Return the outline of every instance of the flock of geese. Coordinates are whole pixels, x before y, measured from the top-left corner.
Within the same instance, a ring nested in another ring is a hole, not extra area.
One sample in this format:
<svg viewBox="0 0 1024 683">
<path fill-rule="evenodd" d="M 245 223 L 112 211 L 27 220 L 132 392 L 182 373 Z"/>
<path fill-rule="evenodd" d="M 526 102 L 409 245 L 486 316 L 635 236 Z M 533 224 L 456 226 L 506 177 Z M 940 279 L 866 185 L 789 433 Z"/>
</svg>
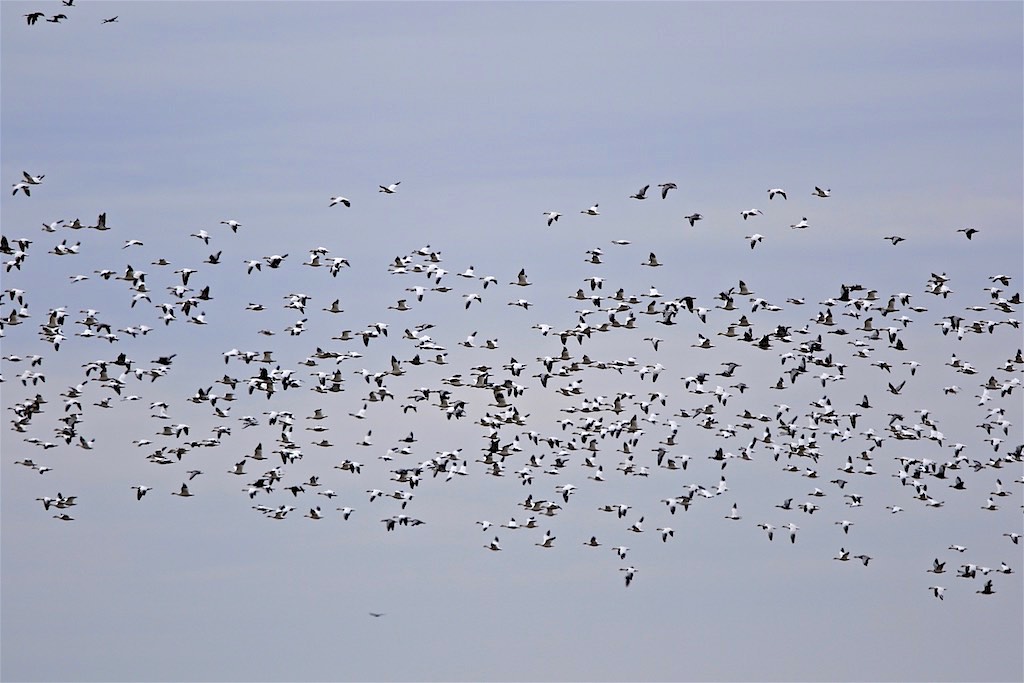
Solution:
<svg viewBox="0 0 1024 683">
<path fill-rule="evenodd" d="M 47 16 L 47 12 L 38 11 L 34 11 L 27 14 L 23 15 L 28 26 L 34 26 L 41 19 L 48 23 L 58 24 L 69 19 L 68 15 L 61 12 Z M 76 7 L 75 0 L 61 0 L 61 5 L 65 8 L 69 8 Z M 118 15 L 115 16 L 107 18 L 101 20 L 100 24 L 118 23 Z"/>
<path fill-rule="evenodd" d="M 503 278 L 445 262 L 430 245 L 381 259 L 378 287 L 402 293 L 369 325 L 349 319 L 343 307 L 348 258 L 315 246 L 303 263 L 288 254 L 244 255 L 246 223 L 228 218 L 182 238 L 191 256 L 176 264 L 152 255 L 146 270 L 139 267 L 147 235 L 126 235 L 119 249 L 98 235 L 118 228 L 103 212 L 94 223 L 41 217 L 48 250 L 29 237 L 1 237 L 5 276 L 0 331 L 19 352 L 3 355 L 4 404 L 10 415 L 3 456 L 24 469 L 17 486 L 42 490 L 40 510 L 65 523 L 90 514 L 61 470 L 71 457 L 90 457 L 109 474 L 112 496 L 132 496 L 143 506 L 159 495 L 189 498 L 210 495 L 207 478 L 236 479 L 238 500 L 268 519 L 372 524 L 389 533 L 430 524 L 416 509 L 458 482 L 489 477 L 507 483 L 507 520 L 466 520 L 467 533 L 483 530 L 482 548 L 505 555 L 527 535 L 543 553 L 571 544 L 610 552 L 628 588 L 639 574 L 627 541 L 648 534 L 664 544 L 678 543 L 696 509 L 717 508 L 708 524 L 749 528 L 751 541 L 795 546 L 807 531 L 835 535 L 836 562 L 872 567 L 886 559 L 865 552 L 875 544 L 857 528 L 866 511 L 941 515 L 943 507 L 981 516 L 1015 503 L 1024 455 L 1012 417 L 1021 415 L 1020 293 L 1008 291 L 1015 276 L 998 274 L 963 283 L 937 272 L 908 292 L 881 292 L 859 283 L 829 283 L 825 293 L 770 302 L 745 281 L 715 284 L 716 294 L 633 290 L 601 272 L 600 264 L 630 258 L 639 272 L 672 273 L 671 259 L 631 257 L 630 239 L 581 253 L 579 261 L 592 271 L 573 290 L 536 295 L 569 303 L 562 321 L 534 322 L 526 293 L 543 288 L 518 264 Z M 920 572 L 978 581 L 977 595 L 997 594 L 998 576 L 1015 572 L 1001 557 L 972 557 L 969 539 L 951 539 Z M 264 348 L 236 349 L 215 314 L 231 307 L 257 319 L 276 307 L 299 318 L 284 329 L 260 329 Z M 788 481 L 769 510 L 747 501 L 728 477 L 740 468 L 770 468 Z M 943 368 L 908 358 L 914 343 L 962 345 L 979 335 L 999 341 L 1002 354 L 969 359 L 953 353 Z M 17 287 L 30 268 L 53 274 L 100 247 L 107 265 L 90 273 L 70 272 L 67 286 L 36 293 Z M 430 414 L 450 439 L 453 425 L 473 425 L 482 441 L 427 449 L 403 420 Z M 237 279 L 274 277 L 284 303 L 241 301 L 232 288 L 210 284 L 216 268 Z M 203 363 L 160 350 L 141 356 L 118 347 L 165 349 L 161 339 L 185 324 L 203 343 L 182 356 L 222 343 Z M 498 338 L 478 339 L 477 321 L 490 314 L 522 328 L 531 342 L 507 351 Z M 124 481 L 104 454 L 130 446 L 153 466 L 147 483 Z M 97 307 L 79 310 L 34 303 L 87 285 L 97 287 Z M 925 377 L 948 381 L 934 408 L 903 405 L 903 391 L 925 384 Z M 149 405 L 149 422 L 126 419 L 124 430 L 92 432 L 91 419 L 106 413 L 137 411 L 136 405 Z M 447 299 L 460 330 L 413 320 L 418 308 Z M 594 533 L 572 540 L 559 531 L 559 516 L 593 514 Z M 76 376 L 46 374 L 56 354 L 90 354 Z M 52 180 L 25 172 L 12 192 L 34 203 Z M 289 292 L 297 270 L 323 271 L 323 292 Z M 940 413 L 967 414 L 976 432 L 945 435 Z M 559 211 L 539 212 L 537 230 L 572 229 Z M 309 340 L 311 315 L 344 328 L 336 335 Z M 993 528 L 992 537 L 1006 537 L 1007 557 L 1019 557 L 1020 530 Z M 622 501 L 616 481 L 641 482 L 649 497 Z M 613 337 L 631 350 L 627 358 L 602 357 L 602 339 Z M 273 336 L 307 344 L 301 357 L 285 356 Z M 197 387 L 191 394 L 168 393 L 163 387 L 173 375 Z M 401 201 L 401 182 L 379 185 L 380 201 Z M 233 442 L 242 433 L 263 435 L 257 446 L 241 453 Z M 387 415 L 388 434 L 359 426 L 372 415 Z M 598 508 L 578 509 L 582 491 L 608 497 Z M 326 209 L 355 212 L 358 202 L 334 195 Z M 812 401 L 788 404 L 788 395 L 821 384 Z M 736 212 L 744 224 L 771 220 L 757 208 Z M 698 230 L 701 213 L 680 214 L 679 230 Z M 679 196 L 675 182 L 658 184 L 658 202 Z M 939 600 L 961 588 L 921 582 Z M 766 193 L 772 207 L 792 201 L 783 188 Z M 598 202 L 574 220 L 602 221 Z M 202 427 L 175 416 L 201 409 Z M 813 188 L 811 202 L 829 200 L 831 189 Z M 755 232 L 744 237 L 752 249 L 766 238 Z M 766 367 L 779 379 L 766 383 L 756 377 Z M 644 202 L 651 184 L 627 198 Z M 379 358 L 381 363 L 353 371 L 353 365 Z M 805 216 L 791 230 L 814 229 Z M 852 375 L 858 379 L 854 393 L 842 389 Z M 876 476 L 892 481 L 887 489 L 872 482 Z M 907 239 L 885 235 L 896 249 Z M 708 438 L 713 448 L 691 449 Z"/>
</svg>

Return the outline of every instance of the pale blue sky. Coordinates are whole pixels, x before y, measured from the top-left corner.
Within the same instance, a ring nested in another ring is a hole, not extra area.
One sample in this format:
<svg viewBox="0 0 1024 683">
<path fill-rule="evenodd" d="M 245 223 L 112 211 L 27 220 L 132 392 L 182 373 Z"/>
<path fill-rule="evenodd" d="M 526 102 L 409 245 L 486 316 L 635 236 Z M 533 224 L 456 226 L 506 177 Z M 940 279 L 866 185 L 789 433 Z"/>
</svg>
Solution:
<svg viewBox="0 0 1024 683">
<path fill-rule="evenodd" d="M 997 370 L 1023 346 L 1020 330 L 1000 324 L 991 335 L 942 336 L 936 321 L 1021 318 L 991 308 L 990 276 L 1009 274 L 1008 299 L 1024 279 L 1022 4 L 1016 3 L 438 3 L 104 2 L 38 0 L 0 5 L 1 175 L 11 186 L 26 171 L 47 176 L 30 197 L 3 195 L 3 236 L 33 240 L 21 270 L 2 271 L 3 289 L 25 289 L 30 318 L 3 331 L 1 678 L 19 680 L 1021 680 L 1021 548 L 1002 535 L 1021 529 L 1021 464 L 959 470 L 966 492 L 924 475 L 939 508 L 928 508 L 894 478 L 901 456 L 951 462 L 953 441 L 982 464 L 1021 444 L 1021 390 L 978 406 L 979 383 L 1021 375 Z M 680 379 L 706 370 L 708 391 L 741 380 L 751 387 L 716 409 L 721 428 L 786 402 L 800 427 L 824 393 L 840 413 L 864 413 L 846 443 L 818 428 L 819 479 L 785 471 L 765 445 L 723 469 L 708 457 L 719 447 L 737 453 L 764 425 L 724 437 L 677 413 L 715 402 L 713 394 L 692 394 Z M 514 474 L 532 453 L 550 466 L 558 451 L 528 443 L 526 430 L 570 441 L 587 414 L 567 412 L 585 397 L 665 392 L 657 423 L 628 400 L 622 417 L 642 420 L 635 461 L 652 468 L 648 478 L 619 473 L 621 437 L 599 440 L 606 482 L 593 482 L 578 449 L 558 475 L 538 471 L 528 487 Z M 590 370 L 540 386 L 538 357 L 559 354 L 562 344 L 530 327 L 572 328 L 590 303 L 567 298 L 593 274 L 641 298 L 635 330 L 613 330 L 567 346 L 572 356 L 665 365 L 656 384 L 634 371 Z M 479 464 L 491 391 L 458 388 L 470 415 L 451 421 L 425 403 L 403 414 L 409 393 L 485 363 L 498 383 L 511 356 L 527 364 L 517 405 L 527 426 L 503 425 L 499 439 L 523 444 L 500 479 Z M 903 354 L 873 341 L 870 360 L 852 357 L 864 318 L 896 325 L 877 311 L 853 319 L 832 308 L 845 337 L 810 322 L 844 283 L 913 296 Z M 146 368 L 160 355 L 179 354 L 169 374 L 155 382 L 127 380 L 140 402 L 123 402 L 93 379 L 86 385 L 79 433 L 97 443 L 89 452 L 55 438 L 66 388 L 84 380 L 83 364 L 123 352 Z M 256 367 L 221 360 L 228 349 L 268 350 L 304 384 L 267 400 L 239 389 L 226 420 L 187 399 L 225 373 L 247 379 Z M 261 442 L 269 454 L 279 436 L 263 411 L 291 410 L 304 458 L 284 468 L 286 486 L 317 476 L 338 498 L 277 491 L 251 500 L 239 489 L 281 460 L 247 461 L 245 477 L 226 473 Z M 405 512 L 427 524 L 386 533 L 380 520 L 403 511 L 392 498 L 370 502 L 366 489 L 403 490 L 390 473 L 459 447 L 468 463 L 466 477 L 424 476 Z M 740 279 L 782 311 L 711 310 L 706 325 L 684 311 L 670 328 L 643 314 L 650 287 L 708 308 Z M 410 366 L 384 383 L 397 396 L 353 419 L 371 388 L 355 371 L 383 371 L 418 352 L 401 331 L 419 323 L 448 351 L 449 366 Z M 784 392 L 769 389 L 785 368 L 778 356 L 819 333 L 847 377 L 822 389 L 817 365 Z M 233 429 L 217 448 L 193 448 L 180 462 L 160 467 L 144 459 L 155 447 L 185 440 L 155 436 L 154 400 L 202 440 L 219 424 Z M 215 297 L 200 306 L 210 325 L 161 324 L 154 304 L 169 302 L 183 266 Z M 439 251 L 452 291 L 415 300 L 405 288 L 432 283 L 420 274 L 389 275 L 389 263 L 426 245 Z M 364 354 L 344 362 L 345 392 L 318 395 L 305 360 L 317 347 Z M 555 485 L 578 486 L 563 510 L 529 530 L 502 529 L 527 495 L 560 502 Z M 781 324 L 810 331 L 767 352 L 716 334 L 746 313 L 759 336 Z M 91 308 L 116 329 L 145 323 L 156 330 L 108 343 L 79 337 L 79 310 Z M 917 424 L 924 408 L 947 441 L 898 441 L 886 433 L 892 411 Z M 95 274 L 129 264 L 146 271 L 152 301 L 133 308 L 127 284 Z M 729 491 L 671 515 L 661 500 L 696 484 L 713 488 L 724 473 Z M 656 468 L 651 450 L 668 435 L 667 418 L 681 425 L 673 455 L 693 457 L 685 472 Z M 867 427 L 889 437 L 872 455 L 876 477 L 836 471 L 868 446 Z M 13 406 L 40 391 L 50 402 L 22 434 L 12 430 Z M 38 338 L 48 309 L 70 311 L 60 352 Z M 352 262 L 336 277 L 301 264 L 317 245 Z M 42 232 L 39 224 L 78 217 L 90 225 L 102 211 L 112 230 Z M 1012 423 L 997 453 L 979 427 L 994 406 Z M 59 522 L 35 498 L 78 494 L 72 522 Z M 390 335 L 368 345 L 330 338 L 381 321 Z M 800 525 L 798 542 L 768 541 L 757 522 Z M 246 275 L 243 260 L 288 253 L 282 268 Z M 1017 573 L 956 578 L 961 562 L 997 568 L 1004 561 Z M 947 273 L 953 293 L 947 300 L 924 293 L 931 273 Z M 46 383 L 24 386 L 19 378 L 37 352 Z M 252 504 L 296 506 L 281 522 L 265 519 Z M 414 430 L 413 456 L 378 459 Z M 822 506 L 814 515 L 774 507 L 789 497 Z M 1010 492 L 993 512 L 981 510 L 999 478 Z M 868 566 L 833 561 L 841 547 L 874 558 Z M 188 500 L 171 496 L 192 469 L 202 469 Z M 316 406 L 330 415 L 322 435 L 304 430 Z M 281 307 L 294 291 L 312 297 L 305 313 Z M 69 18 L 28 26 L 22 16 L 36 10 Z M 499 281 L 495 287 L 454 275 L 470 267 Z M 498 350 L 458 346 L 474 330 Z M 82 248 L 74 257 L 46 253 L 63 239 Z M 980 371 L 968 376 L 946 365 L 954 353 Z M 360 476 L 334 469 L 346 457 L 365 463 Z M 624 519 L 596 509 L 610 502 L 633 506 Z M 13 462 L 27 457 L 54 469 L 42 475 Z M 727 359 L 742 364 L 732 379 L 714 376 Z M 583 397 L 555 392 L 582 378 Z M 654 191 L 667 180 L 679 185 L 664 201 Z M 935 557 L 947 561 L 946 575 L 927 574 Z M 26 436 L 59 443 L 48 451 L 27 444 Z M 549 529 L 557 538 L 553 549 L 534 547 Z M 315 504 L 328 513 L 322 521 L 301 518 Z M 698 332 L 712 338 L 715 349 L 695 350 Z M 863 494 L 863 508 L 848 508 L 842 495 Z M 639 203 L 628 196 L 648 183 L 651 197 Z M 595 246 L 604 250 L 604 264 L 584 262 Z M 524 267 L 533 285 L 509 286 Z M 772 187 L 786 188 L 789 200 L 767 199 Z M 243 223 L 236 236 L 219 222 L 230 218 Z M 833 190 L 828 200 L 810 196 L 816 185 Z M 653 250 L 665 267 L 640 266 Z M 682 218 L 696 211 L 705 217 L 692 229 Z M 638 568 L 628 590 L 620 567 Z M 306 317 L 302 336 L 282 331 Z M 484 550 L 497 531 L 503 552 Z M 130 486 L 154 487 L 140 502 Z M 564 214 L 550 229 L 541 212 Z M 997 595 L 975 594 L 991 578 Z M 327 207 L 338 193 L 353 207 Z M 373 447 L 354 445 L 372 428 Z M 642 515 L 644 534 L 625 530 Z M 337 297 L 345 313 L 322 311 Z M 484 297 L 465 310 L 462 294 Z M 654 529 L 676 528 L 667 544 Z M 404 297 L 413 311 L 388 310 Z M 395 196 L 376 191 L 400 180 Z M 765 235 L 753 251 L 743 237 Z M 623 562 L 610 547 L 631 546 Z M 885 387 L 906 380 L 901 397 Z M 847 536 L 834 521 L 855 521 Z M 725 520 L 735 502 L 743 519 Z M 348 522 L 334 509 L 357 508 Z M 948 587 L 941 602 L 927 588 Z M 806 215 L 810 230 L 789 228 Z M 113 410 L 92 406 L 111 395 Z M 598 202 L 601 216 L 579 214 Z"/>
</svg>

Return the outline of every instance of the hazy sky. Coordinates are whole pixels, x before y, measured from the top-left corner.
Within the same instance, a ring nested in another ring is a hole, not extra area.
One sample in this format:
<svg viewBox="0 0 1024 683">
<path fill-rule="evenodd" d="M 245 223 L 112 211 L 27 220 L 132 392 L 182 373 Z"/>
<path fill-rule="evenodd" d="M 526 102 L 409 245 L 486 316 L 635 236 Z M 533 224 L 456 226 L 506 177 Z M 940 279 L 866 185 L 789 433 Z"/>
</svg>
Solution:
<svg viewBox="0 0 1024 683">
<path fill-rule="evenodd" d="M 2 235 L 17 250 L 17 238 L 29 239 L 20 268 L 4 267 L 0 677 L 4 680 L 1021 680 L 1020 304 L 998 303 L 1020 292 L 1024 276 L 1024 9 L 1020 3 L 388 3 L 51 1 L 0 4 L 1 176 L 46 175 L 29 196 L 4 194 Z M 267 399 L 245 383 L 260 370 L 224 353 L 273 351 L 268 371 L 279 369 L 302 383 Z M 102 360 L 116 379 L 126 369 L 109 362 L 124 352 L 135 371 L 176 353 L 165 377 L 126 375 L 120 396 L 85 365 Z M 422 470 L 418 486 L 392 480 L 448 450 L 466 476 Z M 489 386 L 510 380 L 526 388 L 512 397 L 522 425 L 506 422 Z M 303 457 L 286 465 L 271 410 L 294 415 L 291 437 Z M 233 403 L 188 400 L 226 374 L 239 380 Z M 754 341 L 785 327 L 770 349 L 720 335 L 747 316 Z M 583 322 L 594 330 L 564 343 L 570 362 L 554 362 L 543 387 L 544 356 L 559 357 L 559 334 Z M 274 466 L 284 475 L 273 491 L 251 498 L 242 490 Z M 110 342 L 80 335 L 88 309 L 118 337 Z M 66 309 L 59 351 L 42 337 L 52 309 Z M 98 271 L 146 271 L 144 296 Z M 867 309 L 838 299 L 843 284 L 878 291 Z M 311 249 L 348 260 L 334 278 L 326 267 L 308 267 Z M 341 370 L 343 392 L 317 393 L 317 373 Z M 504 477 L 481 461 L 491 441 L 505 447 Z M 194 269 L 182 297 L 212 296 L 186 314 L 172 288 Z M 106 213 L 107 231 L 41 225 L 80 218 L 84 226 Z M 446 419 L 437 390 L 448 389 L 466 417 Z M 685 308 L 666 317 L 666 302 L 692 296 L 707 322 Z M 562 506 L 552 517 L 520 505 L 530 495 Z M 795 544 L 777 528 L 772 542 L 757 523 L 799 525 Z M 39 497 L 77 496 L 77 505 L 44 510 Z M 403 514 L 426 523 L 386 531 L 383 520 Z M 421 331 L 445 350 L 419 348 L 402 331 Z M 932 274 L 945 274 L 948 298 L 926 292 Z M 185 448 L 164 466 L 147 459 L 160 448 Z M 39 392 L 47 401 L 27 422 L 18 413 Z M 280 521 L 251 508 L 294 506 Z M 160 436 L 165 425 L 189 424 L 189 434 Z M 696 494 L 673 514 L 662 500 Z M 78 405 L 60 396 L 86 379 Z M 981 331 L 943 334 L 942 320 Z M 687 469 L 657 466 L 655 448 Z M 611 312 L 615 291 L 638 300 Z M 173 304 L 175 321 L 164 325 L 158 304 Z M 62 419 L 82 418 L 66 444 Z M 191 498 L 174 497 L 192 469 Z M 310 359 L 317 349 L 360 356 Z M 358 475 L 337 468 L 346 459 L 362 463 Z M 385 388 L 395 396 L 369 403 L 370 391 Z M 422 273 L 428 264 L 449 271 L 439 280 Z M 367 345 L 357 333 L 387 324 Z M 53 470 L 42 473 L 14 462 L 28 459 Z"/>
</svg>

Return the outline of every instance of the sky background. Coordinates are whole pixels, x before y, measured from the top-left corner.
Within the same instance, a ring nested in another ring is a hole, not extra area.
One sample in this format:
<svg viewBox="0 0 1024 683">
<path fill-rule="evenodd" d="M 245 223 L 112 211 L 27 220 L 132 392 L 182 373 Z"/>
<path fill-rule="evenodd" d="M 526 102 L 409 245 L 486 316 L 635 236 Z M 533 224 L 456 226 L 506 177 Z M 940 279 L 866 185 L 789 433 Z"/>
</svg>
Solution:
<svg viewBox="0 0 1024 683">
<path fill-rule="evenodd" d="M 1 677 L 5 680 L 1021 680 L 1022 550 L 1002 534 L 1021 531 L 1021 462 L 957 470 L 968 490 L 925 476 L 941 508 L 928 508 L 894 478 L 901 456 L 951 463 L 956 442 L 971 462 L 989 463 L 1021 444 L 1022 390 L 979 404 L 980 383 L 1021 377 L 1001 369 L 1023 344 L 1020 329 L 1001 324 L 990 334 L 943 335 L 936 323 L 953 314 L 972 320 L 1020 319 L 991 308 L 991 276 L 1010 275 L 1003 298 L 1020 291 L 1024 258 L 1024 41 L 1021 3 L 595 3 L 75 2 L 37 1 L 0 4 L 0 175 L 12 186 L 25 171 L 46 176 L 29 197 L 3 195 L 3 236 L 32 240 L 22 267 L 0 273 L 4 289 L 24 289 L 28 318 L 3 330 Z M 713 402 L 720 428 L 786 404 L 800 427 L 825 394 L 839 413 L 863 413 L 845 443 L 818 427 L 819 464 L 797 457 L 791 473 L 760 443 L 749 461 L 711 462 L 716 447 L 737 453 L 764 425 L 725 436 L 678 414 Z M 516 405 L 527 424 L 501 426 L 499 442 L 522 444 L 499 479 L 481 463 L 491 391 L 453 387 L 468 417 L 450 421 L 427 401 L 404 413 L 409 394 L 485 363 L 498 383 L 511 356 L 526 364 Z M 570 441 L 587 414 L 567 413 L 586 397 L 666 393 L 652 420 L 629 398 L 623 414 L 595 413 L 607 424 L 636 415 L 642 427 L 635 458 L 651 476 L 618 473 L 623 439 L 610 435 L 598 441 L 606 482 L 593 482 L 578 450 L 558 474 L 544 474 L 559 450 L 528 442 L 527 430 Z M 639 298 L 635 325 L 566 344 L 574 359 L 637 361 L 621 372 L 591 368 L 541 387 L 539 357 L 560 354 L 563 344 L 531 327 L 573 328 L 591 303 L 568 298 L 593 274 Z M 843 283 L 912 296 L 902 353 L 873 341 L 870 360 L 852 357 L 864 318 L 894 326 L 876 310 L 855 319 L 832 307 L 843 337 L 812 321 Z M 61 393 L 85 379 L 83 364 L 122 353 L 148 369 L 159 356 L 177 354 L 168 374 L 154 382 L 127 377 L 126 402 L 93 378 L 85 385 L 78 433 L 96 444 L 86 451 L 53 435 L 66 411 Z M 257 370 L 222 355 L 230 349 L 268 351 L 303 384 L 267 399 L 239 387 L 226 419 L 187 399 L 226 373 L 244 380 Z M 250 499 L 240 489 L 280 461 L 268 411 L 292 411 L 303 459 L 283 467 L 285 487 L 317 476 L 338 498 L 276 491 Z M 352 419 L 375 386 L 361 378 L 418 352 L 401 331 L 419 324 L 446 350 L 449 365 L 408 365 L 384 383 L 396 395 Z M 817 365 L 785 391 L 773 391 L 784 353 L 819 334 L 846 376 L 823 389 Z M 456 448 L 468 462 L 466 477 L 425 476 L 405 511 L 391 498 L 370 502 L 366 489 L 408 489 L 390 474 Z M 209 325 L 161 324 L 156 304 L 170 301 L 182 267 L 197 269 L 188 286 L 214 295 L 199 307 Z M 392 274 L 390 263 L 429 244 L 453 289 L 416 299 L 406 288 L 433 285 L 423 274 Z M 578 491 L 536 529 L 502 529 L 527 495 L 562 502 L 554 487 L 570 482 Z M 747 313 L 758 337 L 781 324 L 809 331 L 767 351 L 716 334 Z M 684 310 L 669 327 L 643 314 L 651 287 L 710 309 L 705 324 Z M 74 336 L 88 308 L 115 329 L 146 323 L 150 334 L 111 342 Z M 886 432 L 891 411 L 918 425 L 926 409 L 946 440 L 897 441 Z M 715 296 L 740 282 L 783 310 L 715 310 Z M 215 448 L 193 448 L 172 465 L 149 463 L 152 450 L 210 436 L 217 425 L 232 428 Z M 671 515 L 661 500 L 723 477 L 729 491 Z M 686 471 L 657 468 L 651 450 L 669 435 L 668 419 L 680 425 L 672 456 L 693 458 Z M 867 428 L 888 437 L 871 455 L 878 477 L 836 471 L 868 447 Z M 132 308 L 128 284 L 95 272 L 144 269 L 151 299 Z M 14 431 L 12 408 L 39 392 L 49 401 L 22 434 Z M 337 276 L 301 264 L 320 245 L 350 262 Z M 724 407 L 681 381 L 708 371 L 707 391 L 744 381 Z M 68 310 L 60 351 L 39 338 L 49 309 Z M 41 232 L 41 224 L 78 217 L 89 226 L 102 211 L 111 230 Z M 191 428 L 189 437 L 159 437 L 154 401 Z M 316 394 L 312 372 L 340 367 L 346 378 L 341 394 Z M 1011 423 L 996 453 L 980 427 L 994 407 Z M 58 492 L 79 497 L 65 524 L 35 500 Z M 757 522 L 800 525 L 797 542 L 768 541 Z M 960 563 L 997 567 L 1005 561 L 1016 573 L 956 578 Z M 330 337 L 386 322 L 387 338 L 341 342 Z M 259 443 L 270 456 L 236 477 L 226 471 Z M 289 254 L 281 268 L 246 275 L 244 260 Z M 931 273 L 946 273 L 953 293 L 945 300 L 924 291 Z M 386 533 L 380 520 L 404 512 L 427 523 Z M 317 347 L 363 356 L 301 366 Z M 296 506 L 283 521 L 266 520 L 254 504 Z M 814 515 L 774 507 L 788 497 L 821 505 Z M 529 486 L 515 475 L 531 455 L 545 458 Z M 1010 493 L 994 511 L 981 510 L 999 478 Z M 379 459 L 412 430 L 413 455 Z M 191 469 L 201 469 L 188 500 L 172 496 Z M 318 406 L 329 415 L 323 435 L 305 430 Z M 66 22 L 26 24 L 23 14 L 67 14 Z M 283 308 L 290 292 L 310 295 L 306 312 Z M 77 256 L 48 254 L 61 240 L 82 245 Z M 947 365 L 953 353 L 979 370 L 968 376 Z M 633 506 L 623 519 L 596 508 L 618 502 Z M 358 476 L 333 468 L 347 457 L 364 464 Z M 44 475 L 13 463 L 26 457 L 54 469 Z M 580 378 L 584 394 L 564 397 L 555 390 Z M 834 562 L 841 547 L 874 560 Z M 742 364 L 732 379 L 715 376 L 726 360 Z M 471 332 L 496 350 L 458 346 Z M 22 384 L 25 369 L 44 373 L 46 382 Z M 635 369 L 662 363 L 657 383 Z M 534 547 L 548 529 L 557 537 L 553 549 Z M 498 284 L 455 276 L 470 267 Z M 861 509 L 843 504 L 851 490 L 865 497 Z M 934 557 L 947 562 L 945 575 L 928 574 Z M 677 531 L 666 544 L 654 530 L 667 524 Z M 316 504 L 327 513 L 323 521 L 302 518 Z M 533 285 L 509 286 L 523 267 Z M 22 307 L 5 294 L 0 316 Z M 484 550 L 497 531 L 503 552 Z M 657 183 L 679 185 L 662 201 Z M 664 267 L 640 266 L 653 251 Z M 628 198 L 651 183 L 646 202 Z M 305 317 L 301 336 L 283 331 Z M 140 502 L 130 487 L 154 487 Z M 638 570 L 628 589 L 621 567 Z M 991 578 L 996 595 L 975 594 Z M 716 348 L 695 349 L 701 332 Z M 327 207 L 340 193 L 352 207 Z M 548 228 L 543 211 L 564 214 Z M 45 451 L 24 438 L 58 443 Z M 644 534 L 626 531 L 642 515 Z M 338 298 L 344 314 L 322 311 Z M 387 309 L 405 297 L 411 311 Z M 735 502 L 743 519 L 724 519 Z M 357 508 L 347 522 L 334 509 Z M 907 381 L 900 397 L 885 387 Z M 941 602 L 927 588 L 947 586 Z M 371 429 L 373 446 L 355 445 Z M 846 536 L 834 521 L 855 522 Z M 377 189 L 401 181 L 393 196 Z"/>
</svg>

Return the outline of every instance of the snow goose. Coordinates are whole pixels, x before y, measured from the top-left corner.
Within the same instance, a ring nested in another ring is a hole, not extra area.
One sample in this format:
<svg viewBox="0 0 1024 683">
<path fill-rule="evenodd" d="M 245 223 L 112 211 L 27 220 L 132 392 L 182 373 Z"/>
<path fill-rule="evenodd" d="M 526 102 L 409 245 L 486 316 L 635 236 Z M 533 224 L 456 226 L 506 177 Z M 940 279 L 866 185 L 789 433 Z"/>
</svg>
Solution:
<svg viewBox="0 0 1024 683">
<path fill-rule="evenodd" d="M 816 197 L 826 198 L 830 197 L 831 189 L 823 189 L 815 185 L 814 191 L 812 192 L 812 196 L 818 196 Z"/>
<path fill-rule="evenodd" d="M 176 495 L 182 497 L 190 497 L 194 495 L 190 492 L 186 483 L 183 483 L 181 486 L 180 491 L 172 491 L 171 494 Z"/>
<path fill-rule="evenodd" d="M 628 566 L 630 567 L 620 568 L 620 571 L 626 572 L 625 575 L 625 586 L 628 588 L 634 578 L 637 569 L 632 566 Z"/>
<path fill-rule="evenodd" d="M 525 267 L 518 272 L 517 280 L 509 283 L 510 284 L 518 286 L 528 286 L 531 284 L 528 280 L 525 269 Z"/>
<path fill-rule="evenodd" d="M 393 194 L 397 192 L 397 188 L 401 181 L 399 181 L 387 186 L 379 185 L 379 191 L 388 194 Z"/>
<path fill-rule="evenodd" d="M 533 545 L 545 548 L 552 548 L 554 540 L 557 538 L 553 536 L 550 531 L 546 531 L 544 535 L 542 541 Z"/>
<path fill-rule="evenodd" d="M 581 213 L 592 216 L 596 216 L 599 215 L 598 204 L 595 203 L 590 209 L 583 210 L 579 213 Z M 27 195 L 27 190 L 26 193 Z"/>
<path fill-rule="evenodd" d="M 786 200 L 787 196 L 784 190 L 779 188 L 773 188 L 768 190 L 769 198 L 771 201 L 777 195 L 782 197 L 782 199 Z"/>
<path fill-rule="evenodd" d="M 342 196 L 336 196 L 330 198 L 329 208 L 338 205 L 336 204 L 341 204 L 347 207 L 351 206 L 350 200 Z"/>
<path fill-rule="evenodd" d="M 662 264 L 658 260 L 654 252 L 650 252 L 647 261 L 641 263 L 641 265 L 652 267 L 660 267 Z"/>
<path fill-rule="evenodd" d="M 547 223 L 548 227 L 549 227 L 561 217 L 561 213 L 554 211 L 550 211 L 542 213 L 547 219 Z"/>
</svg>

